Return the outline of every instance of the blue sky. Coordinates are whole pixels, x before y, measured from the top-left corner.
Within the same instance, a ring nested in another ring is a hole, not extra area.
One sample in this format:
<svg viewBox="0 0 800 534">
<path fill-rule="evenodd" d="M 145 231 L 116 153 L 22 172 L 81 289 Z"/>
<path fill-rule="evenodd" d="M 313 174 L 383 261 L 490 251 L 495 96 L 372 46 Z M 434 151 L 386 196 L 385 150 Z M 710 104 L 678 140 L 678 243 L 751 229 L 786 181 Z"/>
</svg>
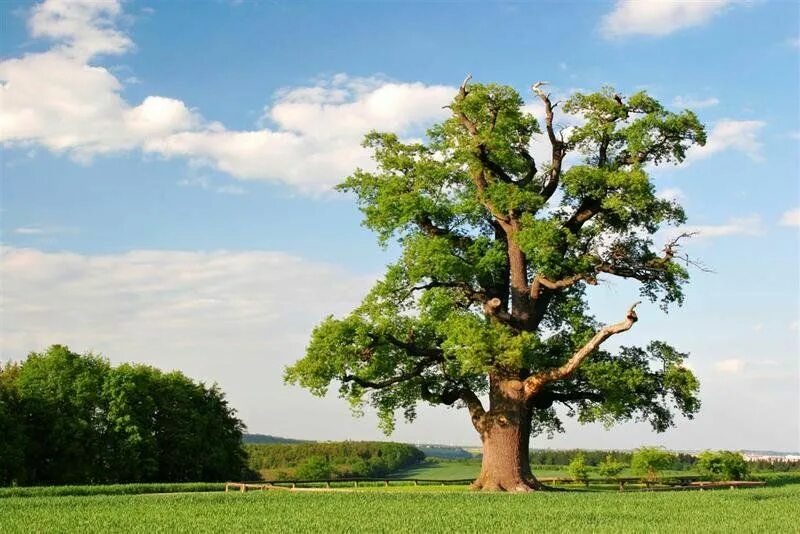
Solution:
<svg viewBox="0 0 800 534">
<path fill-rule="evenodd" d="M 800 7 L 794 2 L 444 2 L 194 2 L 97 2 L 1 2 L 0 135 L 2 142 L 2 359 L 17 358 L 55 342 L 103 353 L 114 361 L 142 361 L 220 383 L 253 431 L 319 439 L 380 437 L 373 418 L 351 419 L 345 403 L 332 396 L 322 401 L 281 383 L 280 369 L 300 356 L 311 327 L 328 313 L 344 313 L 355 304 L 397 251 L 380 249 L 363 228 L 351 198 L 331 192 L 331 186 L 358 165 L 370 165 L 357 143 L 368 128 L 387 129 L 413 139 L 444 115 L 442 108 L 465 75 L 515 86 L 538 112 L 528 88 L 535 81 L 548 80 L 556 97 L 609 84 L 626 94 L 643 88 L 673 108 L 692 107 L 709 128 L 709 142 L 680 166 L 653 170 L 658 191 L 685 204 L 691 229 L 701 232 L 688 249 L 716 272 L 696 274 L 685 305 L 664 316 L 655 306 L 643 308 L 641 321 L 620 343 L 633 344 L 661 337 L 692 353 L 690 363 L 702 379 L 704 408 L 698 419 L 660 436 L 635 423 L 615 430 L 570 426 L 568 433 L 536 445 L 632 447 L 651 442 L 681 448 L 706 447 L 800 449 L 798 351 L 799 106 L 798 29 Z M 415 441 L 477 443 L 464 414 L 450 409 L 423 410 L 417 424 L 400 427 L 394 438 Z M 607 284 L 593 296 L 599 320 L 615 320 L 636 290 L 627 284 Z"/>
</svg>

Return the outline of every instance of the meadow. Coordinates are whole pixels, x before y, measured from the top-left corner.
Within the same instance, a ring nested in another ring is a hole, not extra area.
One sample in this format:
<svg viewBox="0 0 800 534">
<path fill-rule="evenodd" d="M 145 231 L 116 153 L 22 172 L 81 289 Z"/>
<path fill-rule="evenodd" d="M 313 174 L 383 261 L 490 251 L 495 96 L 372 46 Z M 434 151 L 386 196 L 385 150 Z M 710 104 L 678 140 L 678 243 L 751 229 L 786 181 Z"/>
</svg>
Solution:
<svg viewBox="0 0 800 534">
<path fill-rule="evenodd" d="M 775 478 L 775 484 L 764 488 L 734 490 L 662 492 L 565 491 L 518 495 L 473 493 L 462 487 L 432 488 L 414 487 L 328 492 L 298 492 L 276 491 L 237 493 L 185 493 L 125 495 L 0 497 L 0 532 L 178 532 L 263 531 L 286 532 L 480 532 L 509 530 L 565 532 L 800 532 L 800 480 Z"/>
</svg>

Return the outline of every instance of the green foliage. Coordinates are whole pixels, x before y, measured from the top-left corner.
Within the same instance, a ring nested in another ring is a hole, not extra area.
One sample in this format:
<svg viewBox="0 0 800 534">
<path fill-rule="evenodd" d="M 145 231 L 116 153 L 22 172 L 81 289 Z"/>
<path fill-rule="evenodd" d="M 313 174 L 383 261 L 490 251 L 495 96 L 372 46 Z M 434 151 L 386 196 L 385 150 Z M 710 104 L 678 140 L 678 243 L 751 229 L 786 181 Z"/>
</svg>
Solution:
<svg viewBox="0 0 800 534">
<path fill-rule="evenodd" d="M 578 453 L 573 457 L 568 466 L 568 471 L 570 476 L 574 481 L 583 483 L 588 485 L 588 468 L 586 464 L 584 455 L 582 453 Z"/>
<path fill-rule="evenodd" d="M 32 445 L 28 441 L 25 431 L 25 420 L 18 389 L 16 385 L 20 365 L 10 362 L 4 365 L 0 363 L 0 485 L 15 481 L 23 480 L 25 476 L 25 451 Z"/>
<path fill-rule="evenodd" d="M 707 450 L 699 454 L 696 466 L 699 471 L 713 480 L 743 480 L 747 477 L 749 469 L 746 461 L 740 453 L 728 451 L 711 451 Z"/>
<path fill-rule="evenodd" d="M 353 477 L 370 477 L 381 476 L 417 464 L 423 460 L 425 456 L 423 452 L 410 445 L 387 442 L 364 442 L 347 441 L 343 442 L 331 442 L 284 444 L 245 444 L 249 469 L 254 472 L 259 472 L 267 479 L 331 479 Z M 324 472 L 325 476 L 307 476 L 313 474 L 320 475 Z"/>
<path fill-rule="evenodd" d="M 11 451 L 0 460 L 0 484 L 63 484 L 174 481 L 209 481 L 239 478 L 244 467 L 244 453 L 241 447 L 243 425 L 218 388 L 196 383 L 179 372 L 164 373 L 149 366 L 125 364 L 112 368 L 107 360 L 91 354 L 79 355 L 62 346 L 54 345 L 43 353 L 31 353 L 23 363 L 6 366 L 0 373 L 0 426 L 15 425 L 16 432 L 0 432 L 0 450 Z M 4 414 L 9 403 L 13 403 L 11 414 L 25 414 L 9 423 Z M 15 469 L 11 471 L 4 467 L 5 458 L 12 458 Z"/>
<path fill-rule="evenodd" d="M 311 456 L 299 464 L 295 471 L 295 475 L 298 479 L 305 480 L 325 480 L 330 479 L 333 472 L 333 467 L 327 458 L 322 456 Z"/>
<path fill-rule="evenodd" d="M 673 453 L 660 447 L 640 447 L 634 451 L 631 460 L 631 468 L 637 475 L 642 475 L 645 480 L 652 482 L 658 480 L 661 471 L 669 469 L 675 465 L 676 457 Z"/>
<path fill-rule="evenodd" d="M 356 169 L 338 188 L 353 195 L 364 216 L 363 224 L 375 232 L 381 245 L 397 241 L 402 254 L 354 311 L 345 317 L 328 317 L 314 329 L 304 357 L 286 369 L 285 380 L 323 396 L 333 384 L 358 414 L 366 404 L 376 409 L 382 429 L 391 433 L 397 414 L 413 421 L 419 402 L 450 405 L 465 402 L 463 392 L 487 394 L 491 375 L 517 373 L 524 377 L 562 365 L 601 328 L 588 309 L 587 289 L 601 277 L 620 277 L 637 281 L 643 297 L 666 306 L 682 303 L 688 273 L 676 255 L 677 246 L 655 245 L 653 235 L 666 226 L 686 222 L 680 205 L 657 197 L 648 166 L 682 161 L 690 145 L 705 143 L 705 129 L 690 110 L 675 114 L 641 91 L 624 100 L 607 87 L 593 94 L 576 94 L 563 105 L 566 111 L 582 116 L 584 122 L 556 145 L 552 161 L 532 161 L 530 143 L 551 143 L 545 127 L 526 111 L 523 98 L 511 87 L 494 84 L 473 84 L 461 91 L 449 106 L 452 116 L 429 130 L 425 142 L 405 143 L 394 133 L 370 132 L 363 144 L 373 152 L 374 170 Z M 587 422 L 649 421 L 657 432 L 672 426 L 676 414 L 691 417 L 699 408 L 697 379 L 683 364 L 686 355 L 659 341 L 642 348 L 626 347 L 616 354 L 598 350 L 574 374 L 543 391 L 532 417 L 533 433 L 561 431 L 563 426 L 554 404 L 569 399 L 567 413 Z M 524 258 L 523 278 L 530 286 L 538 275 L 551 280 L 574 280 L 557 290 L 543 290 L 541 300 L 526 287 L 511 292 L 511 250 L 518 248 Z M 564 170 L 559 166 L 569 152 L 582 152 L 585 161 Z"/>
<path fill-rule="evenodd" d="M 617 476 L 625 469 L 625 465 L 617 460 L 612 454 L 608 454 L 604 460 L 598 465 L 598 471 L 602 477 L 613 478 Z"/>
</svg>

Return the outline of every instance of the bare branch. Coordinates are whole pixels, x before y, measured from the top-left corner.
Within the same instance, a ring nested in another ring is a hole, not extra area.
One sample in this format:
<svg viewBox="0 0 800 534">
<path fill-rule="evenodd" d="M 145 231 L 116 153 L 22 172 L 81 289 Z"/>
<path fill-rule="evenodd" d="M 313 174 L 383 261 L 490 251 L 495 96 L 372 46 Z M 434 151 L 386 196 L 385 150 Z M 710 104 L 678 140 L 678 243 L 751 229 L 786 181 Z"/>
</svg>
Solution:
<svg viewBox="0 0 800 534">
<path fill-rule="evenodd" d="M 564 379 L 570 376 L 605 340 L 614 335 L 629 330 L 638 319 L 635 309 L 640 302 L 636 302 L 629 309 L 624 320 L 602 328 L 562 366 L 537 373 L 527 378 L 524 383 L 526 398 L 530 398 L 540 391 L 544 386 L 555 381 Z"/>
<path fill-rule="evenodd" d="M 546 130 L 551 146 L 551 164 L 548 179 L 542 184 L 541 194 L 545 199 L 549 199 L 557 189 L 561 173 L 561 168 L 566 149 L 566 145 L 563 140 L 556 137 L 555 131 L 553 126 L 554 110 L 557 104 L 553 105 L 550 99 L 550 95 L 545 92 L 540 88 L 548 83 L 541 81 L 534 84 L 532 87 L 533 92 L 541 99 L 545 107 L 545 124 Z"/>
</svg>

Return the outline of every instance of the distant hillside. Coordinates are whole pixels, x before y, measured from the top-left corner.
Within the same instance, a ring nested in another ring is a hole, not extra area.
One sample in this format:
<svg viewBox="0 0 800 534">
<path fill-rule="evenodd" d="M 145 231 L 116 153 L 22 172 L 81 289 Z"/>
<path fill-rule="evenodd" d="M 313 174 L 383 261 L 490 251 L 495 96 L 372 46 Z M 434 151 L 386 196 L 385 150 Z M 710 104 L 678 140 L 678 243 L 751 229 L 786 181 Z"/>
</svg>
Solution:
<svg viewBox="0 0 800 534">
<path fill-rule="evenodd" d="M 306 440 L 300 440 L 269 435 L 259 434 L 244 434 L 242 441 L 245 444 L 281 444 L 304 443 L 310 443 Z"/>
<path fill-rule="evenodd" d="M 454 446 L 436 445 L 425 445 L 421 444 L 416 447 L 423 452 L 427 458 L 428 457 L 446 459 L 464 459 L 471 458 L 475 456 L 463 448 Z"/>
<path fill-rule="evenodd" d="M 322 480 L 353 477 L 378 477 L 419 464 L 425 457 L 424 453 L 411 445 L 389 442 L 370 442 L 345 441 L 341 442 L 271 443 L 252 443 L 244 445 L 248 458 L 248 467 L 265 480 Z"/>
</svg>

